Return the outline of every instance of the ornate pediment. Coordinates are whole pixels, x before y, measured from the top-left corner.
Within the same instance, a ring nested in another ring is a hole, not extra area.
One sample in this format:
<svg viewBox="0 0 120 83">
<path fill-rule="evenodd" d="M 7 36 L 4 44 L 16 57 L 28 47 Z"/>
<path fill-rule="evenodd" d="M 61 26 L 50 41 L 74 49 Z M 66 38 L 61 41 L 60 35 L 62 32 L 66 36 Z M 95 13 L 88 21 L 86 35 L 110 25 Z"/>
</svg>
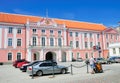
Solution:
<svg viewBox="0 0 120 83">
<path fill-rule="evenodd" d="M 57 26 L 57 25 L 53 19 L 49 18 L 42 18 L 38 23 L 38 25 L 46 25 L 49 26 L 47 25 L 53 26 Z"/>
<path fill-rule="evenodd" d="M 111 28 L 107 28 L 104 32 L 107 33 L 114 33 L 112 34 L 117 33 L 119 32 L 115 29 Z"/>
</svg>

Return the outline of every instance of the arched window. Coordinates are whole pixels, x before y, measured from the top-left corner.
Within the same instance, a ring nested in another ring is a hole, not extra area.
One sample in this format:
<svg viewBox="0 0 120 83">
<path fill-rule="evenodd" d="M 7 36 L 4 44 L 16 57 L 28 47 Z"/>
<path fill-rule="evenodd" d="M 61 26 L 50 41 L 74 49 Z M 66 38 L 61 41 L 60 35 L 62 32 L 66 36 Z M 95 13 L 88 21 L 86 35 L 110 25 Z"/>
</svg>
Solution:
<svg viewBox="0 0 120 83">
<path fill-rule="evenodd" d="M 12 53 L 8 53 L 8 60 L 12 60 Z"/>
<path fill-rule="evenodd" d="M 17 53 L 17 60 L 20 60 L 21 58 L 21 53 Z"/>
<path fill-rule="evenodd" d="M 54 46 L 54 39 L 52 38 L 50 38 L 50 46 Z"/>
<path fill-rule="evenodd" d="M 62 42 L 61 38 L 58 38 L 58 46 L 62 46 Z"/>
</svg>

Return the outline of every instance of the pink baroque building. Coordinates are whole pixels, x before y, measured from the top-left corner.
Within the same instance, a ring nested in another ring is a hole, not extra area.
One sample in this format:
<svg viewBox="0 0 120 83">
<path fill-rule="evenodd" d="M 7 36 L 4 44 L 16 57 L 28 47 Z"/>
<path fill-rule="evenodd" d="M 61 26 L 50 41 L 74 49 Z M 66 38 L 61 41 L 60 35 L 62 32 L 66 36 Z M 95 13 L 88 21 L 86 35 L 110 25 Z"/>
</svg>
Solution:
<svg viewBox="0 0 120 83">
<path fill-rule="evenodd" d="M 106 58 L 109 54 L 108 49 L 110 43 L 116 42 L 120 42 L 120 36 L 118 32 L 115 29 L 111 28 L 106 28 L 104 25 L 100 24 L 93 23 L 87 22 L 83 22 L 59 19 L 50 18 L 46 18 L 33 16 L 22 15 L 16 14 L 0 13 L 0 62 L 11 62 L 15 60 L 21 59 L 25 59 L 29 61 L 40 60 L 48 60 L 63 61 L 63 62 L 67 61 L 71 61 L 74 59 L 82 58 L 85 59 L 89 58 L 90 55 L 93 55 L 95 57 L 102 57 Z M 101 48 L 98 52 L 93 50 L 93 46 L 98 46 Z"/>
</svg>

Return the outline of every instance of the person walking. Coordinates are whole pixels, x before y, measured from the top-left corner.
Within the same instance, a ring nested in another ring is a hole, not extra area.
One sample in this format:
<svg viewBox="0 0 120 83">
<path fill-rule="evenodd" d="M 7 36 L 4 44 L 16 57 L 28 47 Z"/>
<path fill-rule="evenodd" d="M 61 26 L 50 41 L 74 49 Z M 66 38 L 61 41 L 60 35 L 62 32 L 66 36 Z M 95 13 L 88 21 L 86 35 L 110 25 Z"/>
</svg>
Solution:
<svg viewBox="0 0 120 83">
<path fill-rule="evenodd" d="M 95 66 L 95 62 L 96 62 L 93 57 L 92 55 L 91 58 L 89 60 L 90 65 L 91 69 L 91 74 L 94 74 L 96 72 L 94 70 Z"/>
</svg>

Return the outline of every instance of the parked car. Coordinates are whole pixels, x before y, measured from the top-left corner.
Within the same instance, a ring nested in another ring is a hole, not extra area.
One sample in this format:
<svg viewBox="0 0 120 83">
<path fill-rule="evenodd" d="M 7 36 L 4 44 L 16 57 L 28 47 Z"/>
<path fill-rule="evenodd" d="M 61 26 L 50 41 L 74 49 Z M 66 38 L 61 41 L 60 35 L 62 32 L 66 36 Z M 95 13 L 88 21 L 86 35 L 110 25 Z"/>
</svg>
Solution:
<svg viewBox="0 0 120 83">
<path fill-rule="evenodd" d="M 17 68 L 23 67 L 21 66 L 23 65 L 31 62 L 24 60 L 26 61 L 20 62 L 17 64 Z"/>
<path fill-rule="evenodd" d="M 115 58 L 115 62 L 118 63 L 120 63 L 120 57 L 116 57 L 118 58 Z"/>
<path fill-rule="evenodd" d="M 26 72 L 28 66 L 31 66 L 37 63 L 41 62 L 43 61 L 36 61 L 32 62 L 28 64 L 24 64 L 20 69 L 21 71 Z"/>
<path fill-rule="evenodd" d="M 77 58 L 77 60 L 75 61 L 81 62 L 84 60 L 81 58 Z"/>
<path fill-rule="evenodd" d="M 108 58 L 107 62 L 108 64 L 113 63 L 118 63 L 119 61 L 120 56 L 119 58 L 119 56 L 113 56 L 109 58 Z"/>
<path fill-rule="evenodd" d="M 56 62 L 45 62 L 47 61 L 43 62 L 37 63 L 32 66 L 27 67 L 27 73 L 31 75 L 32 75 L 32 71 L 33 71 L 33 76 L 35 74 L 39 76 L 42 76 L 44 74 L 52 74 L 53 72 L 53 67 L 54 69 L 54 73 L 60 73 L 64 74 L 68 71 L 68 67 L 62 66 L 57 65 Z M 32 68 L 33 68 L 34 69 L 32 69 Z"/>
<path fill-rule="evenodd" d="M 99 63 L 103 64 L 107 64 L 107 60 L 103 58 L 95 58 L 96 62 Z"/>
<path fill-rule="evenodd" d="M 21 62 L 25 61 L 25 59 L 19 59 L 21 60 L 16 60 L 13 62 L 13 66 L 16 68 L 17 68 L 17 64 Z"/>
</svg>

